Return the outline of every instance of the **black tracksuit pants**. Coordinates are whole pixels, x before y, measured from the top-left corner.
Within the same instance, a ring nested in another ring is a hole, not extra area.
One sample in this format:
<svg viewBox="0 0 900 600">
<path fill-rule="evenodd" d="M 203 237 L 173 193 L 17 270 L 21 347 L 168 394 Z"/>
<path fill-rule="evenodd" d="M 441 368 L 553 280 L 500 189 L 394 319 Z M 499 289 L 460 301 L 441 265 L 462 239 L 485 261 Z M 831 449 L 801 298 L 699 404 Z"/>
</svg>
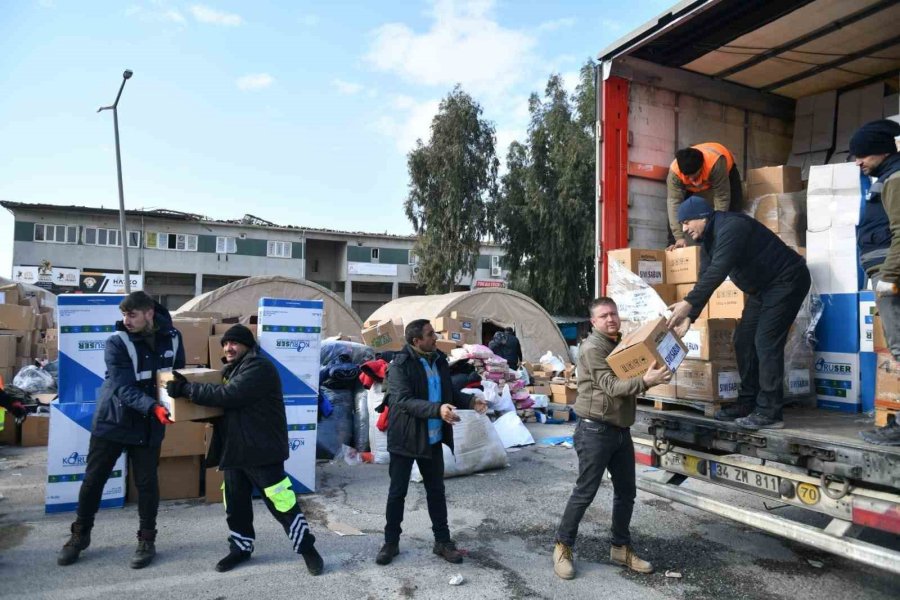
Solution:
<svg viewBox="0 0 900 600">
<path fill-rule="evenodd" d="M 253 514 L 252 495 L 254 487 L 262 492 L 263 500 L 273 517 L 281 524 L 288 536 L 296 553 L 301 554 L 312 548 L 315 540 L 290 484 L 290 480 L 284 472 L 283 463 L 256 467 L 224 469 L 224 500 L 229 530 L 229 541 L 232 546 L 249 553 L 254 550 L 255 532 L 253 525 Z"/>
</svg>

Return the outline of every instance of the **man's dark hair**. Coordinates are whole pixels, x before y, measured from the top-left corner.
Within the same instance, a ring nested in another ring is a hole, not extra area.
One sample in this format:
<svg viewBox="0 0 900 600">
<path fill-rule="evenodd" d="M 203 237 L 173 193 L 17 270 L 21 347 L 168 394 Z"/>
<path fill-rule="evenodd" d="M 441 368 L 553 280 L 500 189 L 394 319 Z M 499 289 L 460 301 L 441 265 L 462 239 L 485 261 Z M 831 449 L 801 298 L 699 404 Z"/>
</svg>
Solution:
<svg viewBox="0 0 900 600">
<path fill-rule="evenodd" d="M 155 307 L 155 302 L 151 296 L 142 291 L 136 291 L 131 293 L 123 299 L 119 306 L 120 311 L 124 313 L 137 310 L 140 311 L 144 311 L 152 309 Z"/>
<path fill-rule="evenodd" d="M 408 324 L 405 329 L 405 338 L 407 343 L 411 345 L 413 344 L 414 339 L 424 339 L 423 331 L 425 326 L 431 322 L 426 319 L 417 319 Z"/>
<path fill-rule="evenodd" d="M 695 148 L 686 148 L 676 151 L 675 156 L 678 167 L 683 175 L 688 176 L 695 174 L 702 168 L 704 160 L 703 153 Z"/>
<path fill-rule="evenodd" d="M 617 309 L 617 306 L 615 302 L 612 298 L 604 296 L 593 299 L 589 305 L 589 315 L 593 316 L 593 310 L 600 306 L 608 305 L 613 307 Z"/>
</svg>

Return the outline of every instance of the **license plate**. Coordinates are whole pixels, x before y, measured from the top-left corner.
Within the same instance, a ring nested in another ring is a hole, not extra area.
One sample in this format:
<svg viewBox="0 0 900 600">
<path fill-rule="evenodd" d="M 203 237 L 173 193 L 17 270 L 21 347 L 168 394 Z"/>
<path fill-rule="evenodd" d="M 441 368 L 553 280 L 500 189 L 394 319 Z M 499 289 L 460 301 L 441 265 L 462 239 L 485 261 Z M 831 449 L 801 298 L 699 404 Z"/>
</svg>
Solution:
<svg viewBox="0 0 900 600">
<path fill-rule="evenodd" d="M 779 479 L 774 476 L 716 462 L 710 462 L 710 474 L 711 478 L 723 484 L 750 490 L 773 497 L 780 498 L 779 485 Z"/>
</svg>

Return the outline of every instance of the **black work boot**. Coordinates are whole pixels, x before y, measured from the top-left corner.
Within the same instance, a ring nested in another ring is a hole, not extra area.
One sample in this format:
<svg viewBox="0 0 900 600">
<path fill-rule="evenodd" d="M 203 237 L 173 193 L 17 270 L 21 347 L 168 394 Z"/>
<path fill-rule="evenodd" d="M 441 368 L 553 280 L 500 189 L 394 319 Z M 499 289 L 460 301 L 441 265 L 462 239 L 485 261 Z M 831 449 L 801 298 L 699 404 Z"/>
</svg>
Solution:
<svg viewBox="0 0 900 600">
<path fill-rule="evenodd" d="M 245 562 L 251 558 L 252 552 L 239 549 L 233 544 L 232 544 L 228 555 L 219 561 L 216 565 L 215 570 L 218 572 L 225 572 L 229 571 L 241 563 Z"/>
<path fill-rule="evenodd" d="M 324 569 L 324 561 L 313 545 L 307 550 L 300 553 L 305 562 L 308 571 L 311 575 L 316 576 L 322 574 Z"/>
<path fill-rule="evenodd" d="M 57 563 L 62 566 L 70 565 L 78 560 L 80 552 L 89 547 L 91 539 L 91 526 L 77 520 L 71 524 L 71 535 L 69 539 L 58 554 Z"/>
<path fill-rule="evenodd" d="M 383 566 L 391 563 L 394 557 L 396 557 L 399 553 L 399 545 L 396 543 L 385 543 L 376 556 L 376 563 Z"/>
<path fill-rule="evenodd" d="M 736 403 L 727 404 L 715 412 L 714 416 L 715 420 L 727 422 L 734 421 L 737 419 L 749 416 L 753 411 L 754 406 L 752 404 L 740 403 L 736 402 Z"/>
<path fill-rule="evenodd" d="M 457 549 L 455 544 L 452 540 L 444 542 L 435 542 L 433 548 L 433 553 L 443 558 L 447 561 L 454 564 L 458 564 L 463 562 L 463 558 Z"/>
<path fill-rule="evenodd" d="M 155 556 L 155 542 L 157 530 L 146 530 L 142 529 L 137 532 L 138 541 L 138 545 L 132 558 L 129 566 L 134 569 L 144 568 L 150 564 Z"/>
</svg>

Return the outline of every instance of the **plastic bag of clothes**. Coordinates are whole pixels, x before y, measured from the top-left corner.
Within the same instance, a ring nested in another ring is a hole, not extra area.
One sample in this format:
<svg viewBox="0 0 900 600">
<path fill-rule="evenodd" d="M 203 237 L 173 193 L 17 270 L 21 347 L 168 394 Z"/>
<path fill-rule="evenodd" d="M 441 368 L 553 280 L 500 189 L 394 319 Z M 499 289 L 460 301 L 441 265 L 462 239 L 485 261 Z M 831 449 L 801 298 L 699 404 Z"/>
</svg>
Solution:
<svg viewBox="0 0 900 600">
<path fill-rule="evenodd" d="M 332 406 L 332 412 L 330 416 L 321 420 L 318 424 L 318 429 L 316 443 L 316 458 L 332 459 L 341 449 L 342 445 L 351 445 L 353 441 L 353 391 L 349 389 L 332 389 L 320 386 L 319 394 Z"/>
<path fill-rule="evenodd" d="M 368 399 L 368 390 L 360 386 L 355 392 L 354 397 L 353 432 L 353 446 L 360 452 L 366 451 L 369 445 L 369 422 Z"/>
<path fill-rule="evenodd" d="M 343 388 L 347 388 L 352 389 L 356 387 L 358 377 L 360 372 L 358 364 L 353 363 L 349 354 L 341 354 L 320 368 L 320 381 L 322 386 L 334 389 Z"/>
<path fill-rule="evenodd" d="M 505 414 L 496 420 L 493 425 L 505 448 L 531 445 L 535 442 L 529 430 L 521 420 L 515 413 L 511 412 Z"/>
<path fill-rule="evenodd" d="M 35 366 L 28 366 L 20 370 L 11 383 L 22 390 L 32 394 L 39 393 L 44 393 L 56 391 L 57 385 L 55 380 L 51 374 L 44 370 Z"/>
<path fill-rule="evenodd" d="M 650 285 L 616 261 L 609 261 L 609 282 L 607 286 L 607 295 L 616 302 L 622 323 L 622 334 L 625 335 L 636 329 L 642 324 L 667 313 L 667 307 L 659 295 Z"/>
<path fill-rule="evenodd" d="M 481 415 L 473 410 L 457 410 L 456 414 L 461 418 L 453 427 L 454 452 L 451 452 L 447 445 L 442 445 L 444 458 L 444 479 L 495 469 L 508 467 L 506 450 L 492 423 L 485 415 Z M 413 464 L 410 481 L 421 482 L 422 477 L 417 464 Z"/>
<path fill-rule="evenodd" d="M 384 394 L 381 383 L 374 383 L 367 392 L 367 401 L 369 433 L 369 445 L 376 464 L 386 464 L 390 462 L 390 456 L 387 447 L 387 433 L 379 430 L 376 426 L 379 414 L 374 410 L 384 401 Z"/>
<path fill-rule="evenodd" d="M 324 366 L 332 362 L 339 356 L 344 355 L 348 357 L 348 362 L 358 365 L 374 359 L 375 355 L 374 349 L 366 345 L 352 342 L 335 340 L 326 340 L 322 342 L 320 349 L 320 365 Z"/>
</svg>

